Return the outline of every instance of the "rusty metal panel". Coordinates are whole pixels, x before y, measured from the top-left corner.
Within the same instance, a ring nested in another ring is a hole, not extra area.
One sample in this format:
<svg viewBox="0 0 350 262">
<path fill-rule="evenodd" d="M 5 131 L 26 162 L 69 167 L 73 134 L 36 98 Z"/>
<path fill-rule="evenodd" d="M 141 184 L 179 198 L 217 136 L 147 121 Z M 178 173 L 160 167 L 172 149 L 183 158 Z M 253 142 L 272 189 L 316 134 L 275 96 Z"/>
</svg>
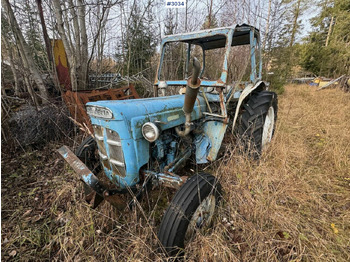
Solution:
<svg viewBox="0 0 350 262">
<path fill-rule="evenodd" d="M 83 126 L 87 126 L 92 133 L 92 128 L 90 120 L 86 112 L 85 103 L 101 100 L 119 100 L 140 98 L 134 86 L 130 84 L 130 85 L 114 89 L 87 90 L 71 91 L 71 85 L 69 73 L 69 66 L 62 39 L 53 39 L 52 43 L 54 54 L 54 58 L 59 82 L 65 91 L 62 95 L 63 99 L 67 106 L 69 110 L 72 117 L 79 123 Z"/>
<path fill-rule="evenodd" d="M 109 89 L 76 91 L 74 92 L 70 90 L 66 91 L 63 95 L 63 98 L 69 110 L 72 117 L 75 120 L 83 126 L 86 125 L 91 132 L 93 131 L 91 124 L 90 119 L 86 112 L 85 103 L 92 102 L 102 100 L 116 100 L 135 99 L 140 98 L 134 86 L 130 84 L 130 85 L 115 89 Z"/>
<path fill-rule="evenodd" d="M 124 194 L 125 192 L 107 189 L 100 181 L 86 166 L 67 146 L 63 146 L 57 150 L 64 159 L 73 169 L 85 184 L 85 192 L 86 196 L 85 198 L 92 206 L 92 208 L 96 208 L 103 200 L 107 200 L 109 202 L 114 206 L 121 210 L 126 207 L 126 202 L 124 198 L 121 194 Z"/>
<path fill-rule="evenodd" d="M 99 180 L 86 166 L 67 146 L 62 146 L 58 151 L 60 154 L 65 160 L 81 178 L 84 182 L 97 192 L 99 195 L 103 196 L 104 191 L 104 187 L 100 184 Z"/>
<path fill-rule="evenodd" d="M 63 42 L 61 39 L 56 39 L 52 40 L 53 51 L 55 63 L 57 73 L 59 82 L 61 86 L 63 86 L 65 90 L 71 90 L 71 85 L 69 71 L 68 63 L 64 47 Z"/>
</svg>

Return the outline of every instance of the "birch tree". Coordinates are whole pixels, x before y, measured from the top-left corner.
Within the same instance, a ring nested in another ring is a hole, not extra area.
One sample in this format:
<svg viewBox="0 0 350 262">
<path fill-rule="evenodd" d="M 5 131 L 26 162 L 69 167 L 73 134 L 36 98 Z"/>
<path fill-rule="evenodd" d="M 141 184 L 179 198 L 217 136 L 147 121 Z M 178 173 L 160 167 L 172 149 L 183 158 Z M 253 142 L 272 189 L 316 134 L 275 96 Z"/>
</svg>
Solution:
<svg viewBox="0 0 350 262">
<path fill-rule="evenodd" d="M 7 38 L 2 34 L 1 37 L 1 42 L 3 45 L 3 46 L 5 49 L 9 59 L 10 66 L 14 79 L 14 90 L 15 96 L 19 96 L 19 82 L 16 69 L 15 68 L 15 64 L 13 54 L 13 49 L 9 42 Z"/>
<path fill-rule="evenodd" d="M 35 64 L 31 51 L 27 43 L 24 38 L 13 12 L 12 8 L 8 0 L 2 0 L 2 6 L 7 14 L 8 22 L 14 36 L 18 49 L 20 53 L 23 64 L 30 72 L 31 76 L 39 90 L 43 105 L 48 102 L 48 93 L 37 67 Z M 28 92 L 32 87 L 28 86 Z M 31 84 L 27 80 L 27 85 Z"/>
<path fill-rule="evenodd" d="M 86 25 L 85 19 L 86 15 L 85 4 L 83 0 L 75 0 L 77 1 L 69 0 L 67 1 L 53 0 L 54 11 L 57 22 L 57 29 L 63 42 L 69 64 L 72 90 L 74 91 L 86 88 L 88 75 L 88 63 L 89 59 L 88 54 L 88 43 Z M 71 19 L 72 24 L 68 23 Z"/>
<path fill-rule="evenodd" d="M 298 21 L 299 18 L 301 14 L 301 0 L 297 0 L 297 1 L 294 6 L 293 15 L 293 22 L 291 32 L 291 36 L 289 46 L 292 47 L 295 41 L 295 37 L 298 29 L 299 28 Z"/>
<path fill-rule="evenodd" d="M 270 20 L 271 8 L 272 0 L 269 0 L 269 2 L 267 14 L 265 29 L 264 38 L 263 42 L 262 49 L 265 50 L 267 38 L 268 38 L 270 26 Z"/>
</svg>

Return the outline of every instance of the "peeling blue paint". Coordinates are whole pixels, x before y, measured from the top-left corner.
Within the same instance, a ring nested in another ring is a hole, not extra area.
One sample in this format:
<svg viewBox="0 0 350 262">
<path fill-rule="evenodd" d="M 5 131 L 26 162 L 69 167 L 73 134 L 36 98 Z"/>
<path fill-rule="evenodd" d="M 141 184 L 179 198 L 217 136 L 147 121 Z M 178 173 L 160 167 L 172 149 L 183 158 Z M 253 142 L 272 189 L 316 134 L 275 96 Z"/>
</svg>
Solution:
<svg viewBox="0 0 350 262">
<path fill-rule="evenodd" d="M 207 160 L 212 161 L 216 160 L 217 155 L 222 143 L 223 138 L 226 131 L 227 125 L 227 124 L 221 122 L 215 121 L 210 121 L 205 123 L 204 128 L 204 132 L 209 139 L 211 144 L 211 147 L 208 154 L 207 155 Z"/>
<path fill-rule="evenodd" d="M 195 151 L 196 159 L 196 163 L 201 164 L 208 163 L 207 157 L 210 151 L 211 147 L 211 142 L 209 138 L 203 133 L 199 135 L 196 138 L 194 142 L 196 147 L 196 153 Z"/>
<path fill-rule="evenodd" d="M 82 178 L 85 183 L 89 185 L 92 185 L 92 180 L 93 182 L 92 176 L 94 176 L 94 174 L 90 173 L 87 175 L 83 175 Z"/>
</svg>

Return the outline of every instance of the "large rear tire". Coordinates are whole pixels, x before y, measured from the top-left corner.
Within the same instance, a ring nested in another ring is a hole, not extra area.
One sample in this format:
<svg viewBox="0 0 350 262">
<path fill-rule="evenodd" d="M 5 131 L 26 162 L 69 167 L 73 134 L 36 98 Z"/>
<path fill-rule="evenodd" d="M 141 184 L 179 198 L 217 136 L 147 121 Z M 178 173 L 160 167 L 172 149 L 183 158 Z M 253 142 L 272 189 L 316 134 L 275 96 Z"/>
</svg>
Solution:
<svg viewBox="0 0 350 262">
<path fill-rule="evenodd" d="M 244 151 L 254 158 L 259 158 L 262 152 L 271 141 L 274 134 L 277 117 L 278 102 L 276 93 L 268 91 L 263 91 L 261 92 L 253 93 L 250 97 L 247 102 L 243 104 L 243 111 L 239 118 L 238 133 L 238 138 L 243 146 Z"/>
<path fill-rule="evenodd" d="M 178 190 L 163 217 L 160 227 L 158 235 L 163 250 L 170 256 L 182 255 L 186 243 L 189 242 L 197 231 L 210 227 L 215 210 L 221 197 L 221 186 L 215 177 L 209 174 L 202 173 L 189 178 L 183 186 Z"/>
</svg>

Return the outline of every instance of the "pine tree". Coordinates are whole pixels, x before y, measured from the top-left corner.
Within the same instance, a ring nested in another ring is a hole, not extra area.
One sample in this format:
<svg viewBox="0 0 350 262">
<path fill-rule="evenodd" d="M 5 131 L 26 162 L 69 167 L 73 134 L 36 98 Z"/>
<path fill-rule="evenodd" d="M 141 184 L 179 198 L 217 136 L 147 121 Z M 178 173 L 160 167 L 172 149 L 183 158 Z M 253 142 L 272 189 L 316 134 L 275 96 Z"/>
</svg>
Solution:
<svg viewBox="0 0 350 262">
<path fill-rule="evenodd" d="M 269 44 L 268 56 L 271 57 L 270 62 L 270 67 L 269 71 L 274 73 L 265 77 L 272 83 L 272 87 L 278 90 L 282 90 L 283 85 L 287 82 L 289 78 L 293 77 L 293 68 L 299 64 L 299 55 L 301 46 L 297 40 L 302 28 L 300 16 L 308 9 L 307 1 L 303 0 L 285 0 L 278 3 L 279 7 L 280 27 L 275 29 L 274 33 L 276 37 L 274 42 Z"/>
<path fill-rule="evenodd" d="M 126 69 L 125 70 L 126 74 L 133 75 L 142 71 L 148 68 L 147 64 L 150 60 L 150 59 L 154 54 L 156 45 L 153 28 L 149 26 L 151 21 L 153 20 L 151 12 L 142 13 L 139 7 L 136 5 L 134 11 L 131 15 L 130 19 L 130 23 L 127 29 L 125 42 L 124 47 L 126 53 L 125 60 L 126 58 L 125 65 Z"/>
<path fill-rule="evenodd" d="M 42 39 L 40 37 L 40 32 L 39 23 L 37 15 L 37 10 L 34 10 L 34 8 L 29 1 L 24 1 L 24 12 L 26 16 L 23 21 L 27 43 L 32 52 L 34 60 L 36 64 L 42 71 L 46 71 L 47 69 L 46 54 L 45 49 L 43 45 Z"/>
<path fill-rule="evenodd" d="M 305 45 L 302 47 L 301 61 L 301 65 L 307 70 L 312 72 L 317 75 L 329 77 L 336 77 L 345 74 L 350 74 L 350 2 L 347 0 L 336 0 L 332 1 L 323 1 L 320 3 L 321 11 L 319 15 L 312 20 L 312 24 L 314 29 L 310 34 Z"/>
</svg>

